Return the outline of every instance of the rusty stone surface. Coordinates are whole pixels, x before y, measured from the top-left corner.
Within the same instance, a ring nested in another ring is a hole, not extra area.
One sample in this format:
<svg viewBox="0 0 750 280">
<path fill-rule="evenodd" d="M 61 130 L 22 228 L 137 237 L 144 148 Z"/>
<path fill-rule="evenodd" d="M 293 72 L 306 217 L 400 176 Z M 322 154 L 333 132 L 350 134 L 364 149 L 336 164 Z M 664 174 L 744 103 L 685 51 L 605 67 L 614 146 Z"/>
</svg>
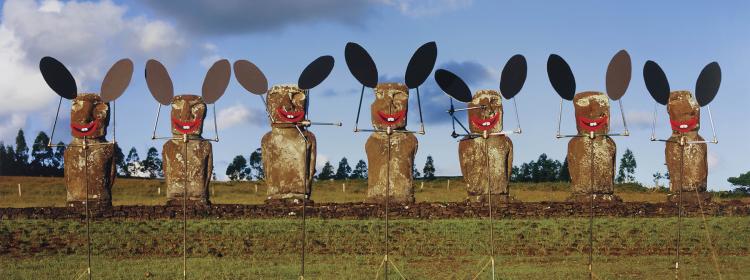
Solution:
<svg viewBox="0 0 750 280">
<path fill-rule="evenodd" d="M 413 203 L 415 200 L 414 196 L 412 168 L 418 147 L 418 140 L 414 134 L 394 132 L 389 135 L 385 132 L 373 132 L 364 145 L 368 160 L 368 181 L 367 200 L 373 202 L 384 202 L 386 197 L 390 197 L 390 201 L 397 203 Z M 378 84 L 375 90 L 376 97 L 371 106 L 371 122 L 376 129 L 389 130 L 405 130 L 407 121 L 409 92 L 405 84 L 395 83 Z"/>
<path fill-rule="evenodd" d="M 67 198 L 68 205 L 72 206 L 84 203 L 86 199 L 87 187 L 89 203 L 107 207 L 111 206 L 111 189 L 116 176 L 116 171 L 114 159 L 114 144 L 108 143 L 105 137 L 110 117 L 108 104 L 103 102 L 97 94 L 80 94 L 72 101 L 71 112 L 71 133 L 73 139 L 64 152 L 64 175 L 66 184 Z"/>
<path fill-rule="evenodd" d="M 207 206 L 189 206 L 186 214 L 191 219 L 235 219 L 282 218 L 293 219 L 300 218 L 301 205 L 278 204 L 245 205 L 229 204 L 216 204 Z M 389 209 L 390 219 L 441 219 L 486 217 L 489 213 L 487 206 L 480 203 L 448 202 L 423 202 L 409 205 L 396 205 Z M 561 202 L 528 202 L 526 203 L 500 203 L 493 207 L 493 215 L 499 218 L 545 218 L 568 217 L 589 217 L 589 203 Z M 625 203 L 594 203 L 594 211 L 598 217 L 675 217 L 678 213 L 677 203 L 623 202 Z M 370 203 L 321 203 L 306 207 L 307 218 L 336 219 L 363 219 L 380 218 L 385 212 L 381 205 Z M 167 219 L 182 219 L 182 206 L 115 206 L 105 211 L 99 211 L 92 214 L 92 219 L 98 220 L 107 219 L 133 219 L 144 220 Z M 0 220 L 31 219 L 58 219 L 85 220 L 84 212 L 80 208 L 68 207 L 33 207 L 31 208 L 0 208 Z M 683 216 L 699 217 L 703 214 L 711 216 L 750 216 L 750 203 L 743 203 L 738 200 L 719 203 L 714 202 L 701 205 L 687 203 L 683 208 Z"/>
<path fill-rule="evenodd" d="M 203 123 L 206 116 L 206 106 L 201 97 L 193 95 L 181 95 L 173 97 L 172 102 L 171 118 L 173 139 L 165 142 L 162 149 L 163 167 L 166 185 L 167 204 L 181 204 L 187 191 L 187 198 L 186 203 L 193 204 L 210 204 L 208 187 L 213 171 L 212 144 L 206 140 L 202 138 Z"/>
<path fill-rule="evenodd" d="M 272 87 L 267 96 L 267 110 L 273 118 L 271 131 L 264 135 L 261 141 L 261 146 L 263 157 L 263 164 L 265 175 L 265 182 L 268 188 L 267 195 L 267 200 L 303 199 L 306 194 L 310 195 L 312 191 L 313 176 L 315 172 L 316 150 L 316 140 L 315 135 L 303 126 L 298 127 L 294 124 L 304 120 L 306 115 L 305 106 L 307 97 L 305 92 L 294 85 L 278 85 Z M 300 130 L 304 136 L 300 135 Z"/>
<path fill-rule="evenodd" d="M 493 135 L 486 138 L 480 137 L 466 137 L 459 142 L 459 157 L 461 169 L 466 186 L 467 193 L 471 197 L 479 197 L 490 194 L 505 195 L 509 194 L 508 185 L 511 172 L 513 156 L 513 142 L 504 135 Z M 503 123 L 502 96 L 496 90 L 480 90 L 473 97 L 472 101 L 467 105 L 470 107 L 487 106 L 483 109 L 468 110 L 469 127 L 472 133 L 494 133 L 502 131 Z"/>
<path fill-rule="evenodd" d="M 705 141 L 698 133 L 700 126 L 700 107 L 689 91 L 675 91 L 670 93 L 667 108 L 672 126 L 672 134 L 666 143 L 665 152 L 666 163 L 670 176 L 670 191 L 674 193 L 679 192 L 681 187 L 683 192 L 705 192 L 707 188 L 708 165 L 707 160 L 707 143 L 687 143 L 691 141 Z"/>
<path fill-rule="evenodd" d="M 572 198 L 584 194 L 612 195 L 614 191 L 615 159 L 616 155 L 616 146 L 614 142 L 609 136 L 603 135 L 609 132 L 610 109 L 608 97 L 604 93 L 598 92 L 584 92 L 575 95 L 573 102 L 575 110 L 576 122 L 579 137 L 574 137 L 569 141 L 567 157 L 571 181 Z M 590 137 L 593 131 L 594 138 Z"/>
</svg>

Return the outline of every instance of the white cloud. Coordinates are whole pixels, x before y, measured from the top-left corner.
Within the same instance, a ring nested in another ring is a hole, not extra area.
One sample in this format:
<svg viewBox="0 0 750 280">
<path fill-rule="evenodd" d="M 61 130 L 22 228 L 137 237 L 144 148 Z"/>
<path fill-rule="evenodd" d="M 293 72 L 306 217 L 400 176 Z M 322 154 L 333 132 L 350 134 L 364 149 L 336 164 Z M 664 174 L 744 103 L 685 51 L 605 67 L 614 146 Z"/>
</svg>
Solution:
<svg viewBox="0 0 750 280">
<path fill-rule="evenodd" d="M 650 129 L 653 125 L 653 112 L 641 111 L 626 111 L 625 116 L 626 114 L 626 119 L 628 124 L 631 128 L 644 129 Z M 613 119 L 615 114 L 619 115 L 619 112 L 614 111 L 619 109 L 613 108 Z"/>
<path fill-rule="evenodd" d="M 5 142 L 11 144 L 16 135 L 18 128 L 24 126 L 26 122 L 26 116 L 22 114 L 11 114 L 10 116 L 0 121 L 0 142 Z"/>
<path fill-rule="evenodd" d="M 328 155 L 318 153 L 316 156 L 316 169 L 319 173 L 321 171 L 326 162 L 330 161 L 330 159 Z"/>
<path fill-rule="evenodd" d="M 240 124 L 247 123 L 258 125 L 262 125 L 266 121 L 264 112 L 254 109 L 250 109 L 241 104 L 236 104 L 236 105 L 225 108 L 218 111 L 217 116 L 218 124 L 218 128 L 221 130 L 235 126 Z"/>
<path fill-rule="evenodd" d="M 208 68 L 210 67 L 217 61 L 222 58 L 217 54 L 218 50 L 217 46 L 211 43 L 206 43 L 202 46 L 203 52 L 203 56 L 200 61 L 200 63 L 203 67 Z"/>
<path fill-rule="evenodd" d="M 395 8 L 404 15 L 412 17 L 434 16 L 448 12 L 465 8 L 471 5 L 473 1 L 471 0 L 380 0 L 381 3 Z"/>
<path fill-rule="evenodd" d="M 116 4 L 110 1 L 88 2 L 47 0 L 41 1 L 8 0 L 3 3 L 0 21 L 0 91 L 0 125 L 3 130 L 16 130 L 26 123 L 25 118 L 43 109 L 50 109 L 57 97 L 45 84 L 37 67 L 39 59 L 44 56 L 53 56 L 65 64 L 73 74 L 79 86 L 79 92 L 98 91 L 101 78 L 112 63 L 121 57 L 129 57 L 137 61 L 149 57 L 176 58 L 186 47 L 185 39 L 169 23 L 149 20 L 143 17 L 126 17 L 127 7 Z"/>
<path fill-rule="evenodd" d="M 720 160 L 718 154 L 714 153 L 716 152 L 709 151 L 707 155 L 707 162 L 709 170 L 712 170 L 716 168 L 720 164 Z"/>
</svg>

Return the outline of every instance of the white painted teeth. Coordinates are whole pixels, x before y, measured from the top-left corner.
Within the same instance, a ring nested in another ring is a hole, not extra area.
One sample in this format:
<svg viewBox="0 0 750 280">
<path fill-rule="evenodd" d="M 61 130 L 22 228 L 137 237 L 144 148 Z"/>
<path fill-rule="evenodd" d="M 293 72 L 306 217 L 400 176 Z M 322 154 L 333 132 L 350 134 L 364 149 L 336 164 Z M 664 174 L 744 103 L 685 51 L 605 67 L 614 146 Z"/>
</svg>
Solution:
<svg viewBox="0 0 750 280">
<path fill-rule="evenodd" d="M 190 126 L 184 126 L 181 128 L 186 129 L 190 129 Z"/>
<path fill-rule="evenodd" d="M 292 115 L 287 115 L 287 118 L 292 119 L 295 117 Z"/>
<path fill-rule="evenodd" d="M 386 119 L 388 120 L 387 121 L 391 122 L 395 121 L 395 118 L 390 117 Z"/>
<path fill-rule="evenodd" d="M 484 122 L 483 121 L 482 126 L 490 126 L 490 122 Z"/>
<path fill-rule="evenodd" d="M 81 130 L 82 132 L 86 132 L 90 129 L 86 128 L 82 128 Z"/>
<path fill-rule="evenodd" d="M 679 126 L 680 128 L 684 129 L 688 128 L 688 125 L 684 124 L 683 124 Z"/>
<path fill-rule="evenodd" d="M 591 127 L 593 127 L 597 126 L 597 123 L 596 122 L 591 122 L 593 123 L 589 123 L 590 128 Z"/>
</svg>

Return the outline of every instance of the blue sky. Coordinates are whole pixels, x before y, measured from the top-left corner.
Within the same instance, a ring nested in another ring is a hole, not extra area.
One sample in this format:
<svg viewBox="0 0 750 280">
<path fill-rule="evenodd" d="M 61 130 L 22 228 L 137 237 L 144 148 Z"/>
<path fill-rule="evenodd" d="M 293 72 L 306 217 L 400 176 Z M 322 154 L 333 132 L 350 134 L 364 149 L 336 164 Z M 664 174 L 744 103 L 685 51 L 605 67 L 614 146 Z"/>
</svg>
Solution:
<svg viewBox="0 0 750 280">
<path fill-rule="evenodd" d="M 542 153 L 563 160 L 568 140 L 555 140 L 559 99 L 546 78 L 546 58 L 555 52 L 568 61 L 577 80 L 577 91 L 591 90 L 604 91 L 606 64 L 619 49 L 627 49 L 633 59 L 633 78 L 623 101 L 632 136 L 615 138 L 619 157 L 626 148 L 632 149 L 638 162 L 637 180 L 651 185 L 651 173 L 665 171 L 663 143 L 649 142 L 651 115 L 655 104 L 646 90 L 641 71 L 646 59 L 658 62 L 667 74 L 672 89 L 694 89 L 699 72 L 708 62 L 719 61 L 724 75 L 721 88 L 711 106 L 720 143 L 709 147 L 710 189 L 730 189 L 725 179 L 750 170 L 747 158 L 748 119 L 750 56 L 746 48 L 750 43 L 750 4 L 745 1 L 534 1 L 407 0 L 306 1 L 303 7 L 295 1 L 191 1 L 115 1 L 111 2 L 5 1 L 1 7 L 0 30 L 0 98 L 13 101 L 0 106 L 0 138 L 8 144 L 21 126 L 34 135 L 40 130 L 50 131 L 57 96 L 44 85 L 35 67 L 40 57 L 50 54 L 69 66 L 82 88 L 97 92 L 104 73 L 118 58 L 131 57 L 137 69 L 130 87 L 117 103 L 118 140 L 125 150 L 134 145 L 143 156 L 148 146 L 160 147 L 162 142 L 149 140 L 157 103 L 152 99 L 142 77 L 146 58 L 161 59 L 171 73 L 177 93 L 198 93 L 208 65 L 219 58 L 251 60 L 264 71 L 271 84 L 294 83 L 305 66 L 319 55 L 333 55 L 337 62 L 330 77 L 311 93 L 311 118 L 316 121 L 343 121 L 345 127 L 312 127 L 318 139 L 318 157 L 336 162 L 345 155 L 352 162 L 364 158 L 364 143 L 368 135 L 352 133 L 360 85 L 347 71 L 343 56 L 344 45 L 351 40 L 364 46 L 372 55 L 384 80 L 400 81 L 410 57 L 416 48 L 429 40 L 438 42 L 438 66 L 453 70 L 467 80 L 472 90 L 498 87 L 500 70 L 510 56 L 519 53 L 527 57 L 529 71 L 526 85 L 516 99 L 524 134 L 513 136 L 516 164 L 536 159 Z M 268 129 L 259 99 L 246 92 L 233 78 L 225 95 L 217 103 L 221 141 L 214 146 L 217 174 L 223 174 L 227 164 L 236 154 L 250 155 Z M 434 156 L 438 175 L 459 175 L 456 140 L 452 139 L 448 115 L 439 112 L 448 108 L 447 96 L 436 89 L 431 76 L 421 90 L 428 134 L 420 137 L 417 165 L 420 169 L 427 155 Z M 657 136 L 669 136 L 666 111 L 660 106 L 657 124 Z M 571 103 L 564 104 L 563 131 L 574 131 Z M 701 135 L 710 138 L 707 114 L 703 114 Z M 508 105 L 505 127 L 516 125 Z M 366 91 L 363 111 L 367 111 L 373 95 Z M 159 133 L 168 134 L 166 118 L 160 124 Z M 409 128 L 418 129 L 417 118 L 411 115 Z M 613 130 L 621 130 L 620 120 L 613 118 Z M 67 135 L 65 121 L 57 129 Z M 363 114 L 363 124 L 369 124 L 369 114 Z M 613 117 L 620 112 L 613 106 Z"/>
</svg>

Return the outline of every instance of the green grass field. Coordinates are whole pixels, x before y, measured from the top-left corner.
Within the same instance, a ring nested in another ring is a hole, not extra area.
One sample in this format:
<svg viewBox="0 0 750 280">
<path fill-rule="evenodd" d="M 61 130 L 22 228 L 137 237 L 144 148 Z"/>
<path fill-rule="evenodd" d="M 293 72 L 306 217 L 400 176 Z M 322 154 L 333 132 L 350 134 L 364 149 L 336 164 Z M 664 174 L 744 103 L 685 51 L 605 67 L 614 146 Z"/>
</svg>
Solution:
<svg viewBox="0 0 750 280">
<path fill-rule="evenodd" d="M 301 244 L 298 218 L 242 220 L 214 219 L 188 220 L 188 275 L 190 279 L 296 279 L 300 268 L 299 251 Z M 497 279 L 584 279 L 588 277 L 588 218 L 558 218 L 554 219 L 507 219 L 496 221 L 494 227 Z M 478 217 L 474 219 L 415 220 L 407 219 L 392 220 L 390 229 L 391 241 L 389 256 L 408 279 L 472 279 L 488 259 L 488 220 Z M 92 221 L 92 271 L 94 279 L 179 279 L 182 275 L 182 222 L 178 220 L 118 220 Z M 0 279 L 74 279 L 87 268 L 85 224 L 77 220 L 1 220 L 0 225 Z M 596 279 L 666 279 L 675 277 L 674 256 L 677 218 L 602 218 L 595 219 L 594 250 L 594 271 Z M 382 220 L 310 219 L 308 223 L 306 279 L 373 279 L 384 254 Z M 683 219 L 680 279 L 746 279 L 750 272 L 750 217 L 706 217 L 706 221 L 696 217 Z M 62 178 L 3 177 L 0 181 L 0 207 L 63 206 L 66 197 Z M 157 205 L 165 202 L 164 196 L 158 194 L 158 188 L 164 188 L 163 182 L 156 180 L 119 179 L 113 190 L 114 205 Z M 364 200 L 366 186 L 364 181 L 327 181 L 315 183 L 313 197 L 316 202 L 346 202 Z M 265 187 L 248 183 L 212 183 L 213 203 L 261 204 L 265 196 Z M 415 184 L 418 201 L 460 201 L 466 197 L 459 181 L 442 179 Z M 512 184 L 512 194 L 521 201 L 562 201 L 568 196 L 567 184 Z M 627 201 L 664 202 L 665 193 L 645 190 L 629 186 L 618 186 L 617 193 Z M 491 279 L 486 271 L 476 279 Z M 22 195 L 18 197 L 18 184 L 22 184 Z M 391 279 L 399 279 L 391 269 Z"/>
<path fill-rule="evenodd" d="M 35 177 L 1 177 L 0 182 L 0 207 L 24 207 L 65 206 L 65 190 L 63 178 Z M 165 190 L 164 180 L 117 179 L 113 188 L 113 205 L 157 205 L 164 204 L 166 200 L 164 193 L 159 194 L 159 189 Z M 262 204 L 266 197 L 266 188 L 262 183 L 248 182 L 216 182 L 211 184 L 211 199 L 214 204 Z M 366 196 L 366 180 L 347 180 L 345 181 L 316 181 L 313 186 L 312 199 L 317 202 L 355 202 L 364 200 Z M 416 201 L 460 201 L 466 199 L 466 193 L 460 180 L 439 179 L 430 181 L 415 180 Z M 510 187 L 511 193 L 518 200 L 527 202 L 548 201 L 564 201 L 569 195 L 569 187 L 567 183 L 512 183 Z M 625 185 L 618 185 L 615 189 L 616 193 L 626 201 L 664 202 L 666 193 Z M 21 196 L 18 195 L 18 184 L 21 184 Z M 742 198 L 746 202 L 750 202 L 750 198 Z M 723 200 L 715 196 L 716 201 Z"/>
<path fill-rule="evenodd" d="M 293 279 L 299 269 L 299 222 L 294 219 L 272 219 L 268 220 L 188 220 L 188 256 L 189 272 L 192 279 Z M 530 220 L 502 220 L 495 223 L 497 267 L 496 275 L 503 279 L 574 279 L 587 277 L 588 220 L 583 218 Z M 443 220 L 394 220 L 391 225 L 391 257 L 409 279 L 468 279 L 479 270 L 488 253 L 487 222 L 481 219 Z M 174 279 L 182 274 L 181 220 L 157 220 L 141 221 L 119 220 L 115 221 L 96 221 L 91 224 L 94 274 L 98 279 L 144 279 L 148 273 L 152 279 Z M 86 266 L 85 226 L 79 221 L 11 220 L 0 223 L 0 234 L 3 244 L 0 250 L 0 270 L 11 279 L 71 279 Z M 672 276 L 676 218 L 605 218 L 595 222 L 595 249 L 594 270 L 599 279 L 664 279 Z M 378 220 L 325 220 L 313 219 L 308 221 L 307 279 L 372 279 L 383 254 L 383 223 Z M 708 219 L 705 228 L 701 218 L 684 218 L 681 277 L 693 279 L 718 279 L 719 273 L 723 279 L 742 279 L 750 273 L 747 263 L 750 259 L 750 217 L 716 217 Z M 712 243 L 705 238 L 708 231 L 711 236 Z"/>
</svg>

